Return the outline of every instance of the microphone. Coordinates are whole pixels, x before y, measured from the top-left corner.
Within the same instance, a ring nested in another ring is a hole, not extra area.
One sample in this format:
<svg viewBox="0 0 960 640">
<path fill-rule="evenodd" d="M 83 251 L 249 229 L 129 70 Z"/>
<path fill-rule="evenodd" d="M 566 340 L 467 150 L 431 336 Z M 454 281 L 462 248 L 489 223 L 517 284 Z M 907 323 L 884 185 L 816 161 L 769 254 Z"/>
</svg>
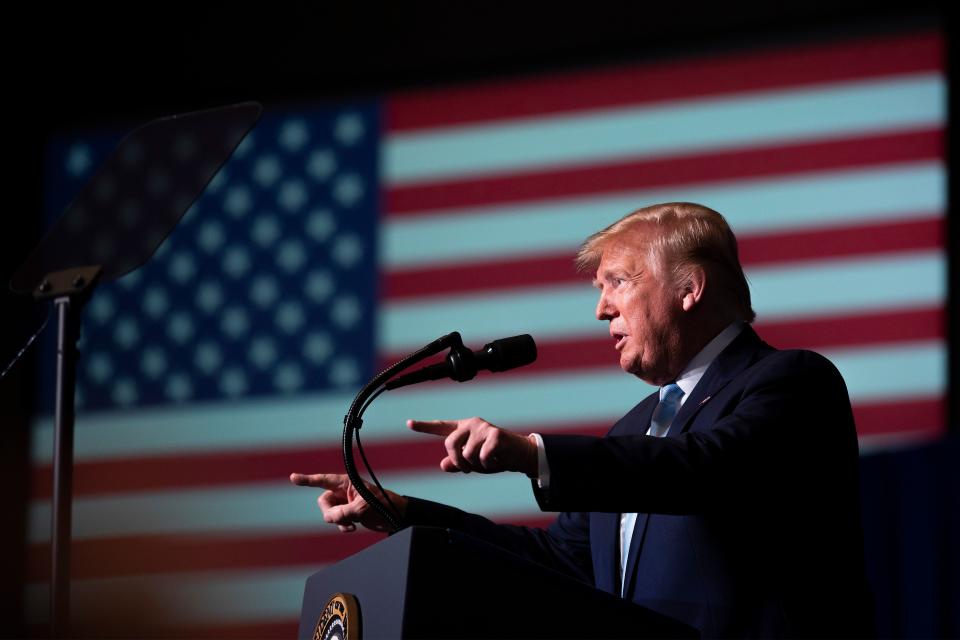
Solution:
<svg viewBox="0 0 960 640">
<path fill-rule="evenodd" d="M 459 334 L 455 332 L 450 336 L 455 336 L 453 345 L 444 362 L 428 366 L 389 381 L 384 385 L 387 390 L 427 381 L 440 379 L 448 377 L 459 382 L 463 382 L 474 378 L 479 370 L 488 370 L 492 372 L 504 371 L 526 365 L 535 361 L 537 356 L 536 344 L 531 336 L 527 334 L 495 340 L 474 353 L 462 345 Z"/>
</svg>

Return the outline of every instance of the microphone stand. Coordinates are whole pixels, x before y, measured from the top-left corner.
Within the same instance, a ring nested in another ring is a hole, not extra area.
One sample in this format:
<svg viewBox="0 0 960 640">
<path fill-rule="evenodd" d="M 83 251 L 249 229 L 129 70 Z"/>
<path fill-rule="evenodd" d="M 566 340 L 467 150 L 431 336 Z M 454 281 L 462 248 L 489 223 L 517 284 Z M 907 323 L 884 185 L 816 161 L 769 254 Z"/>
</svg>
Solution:
<svg viewBox="0 0 960 640">
<path fill-rule="evenodd" d="M 401 515 L 390 510 L 368 487 L 357 471 L 353 455 L 353 434 L 362 427 L 362 415 L 375 397 L 388 388 L 382 386 L 396 374 L 412 365 L 449 348 L 461 355 L 463 351 L 472 354 L 463 344 L 459 332 L 452 332 L 432 342 L 382 371 L 363 387 L 354 399 L 344 419 L 344 427 L 342 443 L 345 470 L 353 486 L 360 496 L 386 520 L 392 528 L 392 533 L 400 529 L 403 525 Z"/>
</svg>

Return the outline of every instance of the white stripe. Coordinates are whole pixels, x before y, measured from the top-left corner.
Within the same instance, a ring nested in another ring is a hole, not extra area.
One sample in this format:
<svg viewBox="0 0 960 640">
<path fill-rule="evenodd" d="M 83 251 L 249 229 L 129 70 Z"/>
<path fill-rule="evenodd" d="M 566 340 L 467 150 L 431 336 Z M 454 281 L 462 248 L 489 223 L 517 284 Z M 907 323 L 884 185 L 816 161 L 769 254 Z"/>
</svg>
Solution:
<svg viewBox="0 0 960 640">
<path fill-rule="evenodd" d="M 276 481 L 223 488 L 141 492 L 120 495 L 81 497 L 73 505 L 73 535 L 75 539 L 112 536 L 185 532 L 285 531 L 320 526 L 314 490 L 291 486 L 281 477 Z M 941 397 L 946 388 L 946 347 L 941 341 L 899 345 L 875 350 L 851 349 L 830 351 L 825 354 L 844 375 L 853 403 L 902 398 Z M 598 415 L 622 414 L 652 389 L 625 374 L 598 377 L 587 384 L 572 384 L 549 387 L 540 383 L 502 383 L 482 397 L 488 409 L 502 415 L 486 414 L 492 421 L 512 428 L 523 422 L 508 419 L 511 413 L 522 415 L 532 405 L 576 411 L 590 405 Z M 526 479 L 514 473 L 490 476 L 444 474 L 437 469 L 420 472 L 401 472 L 382 479 L 397 492 L 447 503 L 473 512 L 501 517 L 537 511 Z M 28 538 L 31 543 L 49 540 L 49 500 L 31 503 L 28 525 Z M 396 423 L 403 421 L 397 405 L 382 407 L 381 418 Z M 468 410 L 435 417 L 458 417 L 472 413 Z M 437 464 L 444 453 L 438 438 Z M 316 472 L 329 470 L 293 469 L 289 471 Z M 427 440 L 431 437 L 416 433 L 415 437 Z"/>
<path fill-rule="evenodd" d="M 940 250 L 830 260 L 747 269 L 755 310 L 762 321 L 791 317 L 801 318 L 824 314 L 837 315 L 874 309 L 892 309 L 943 303 L 946 295 L 946 258 Z M 538 339 L 606 336 L 607 326 L 594 318 L 597 291 L 584 282 L 571 284 L 516 289 L 504 292 L 419 299 L 405 299 L 387 304 L 379 319 L 378 339 L 381 352 L 398 353 L 409 351 L 453 330 L 482 339 L 529 333 Z"/>
<path fill-rule="evenodd" d="M 470 261 L 483 261 L 564 252 L 572 257 L 582 240 L 639 207 L 661 202 L 690 201 L 701 203 L 723 213 L 738 236 L 776 231 L 799 230 L 942 215 L 946 208 L 946 170 L 940 161 L 925 161 L 883 166 L 688 185 L 540 201 L 530 204 L 511 204 L 453 210 L 428 215 L 387 217 L 381 226 L 380 259 L 386 269 L 438 266 Z"/>
<path fill-rule="evenodd" d="M 341 439 L 343 413 L 347 410 L 352 396 L 318 396 L 313 399 L 288 399 L 211 404 L 195 410 L 171 407 L 148 409 L 118 417 L 114 411 L 78 416 L 74 457 L 79 461 L 105 460 L 142 455 L 276 449 L 294 446 L 335 446 Z M 610 368 L 527 378 L 520 384 L 485 374 L 469 384 L 443 382 L 395 391 L 382 395 L 364 415 L 363 442 L 424 437 L 406 430 L 405 419 L 477 414 L 518 426 L 551 424 L 573 425 L 582 420 L 617 417 L 651 389 L 648 385 L 620 373 L 612 351 Z M 48 417 L 34 426 L 33 458 L 38 463 L 52 460 L 52 421 Z M 629 388 L 629 397 L 612 406 L 601 392 L 615 382 L 619 391 Z M 554 395 L 571 398 L 584 395 L 575 406 L 559 406 Z"/>
<path fill-rule="evenodd" d="M 287 623 L 298 619 L 306 579 L 321 568 L 315 564 L 289 568 L 246 571 L 198 572 L 186 574 L 172 574 L 71 580 L 71 603 L 73 630 L 88 628 L 92 621 L 101 632 L 110 631 L 129 637 L 130 630 L 121 626 L 125 615 L 133 615 L 135 623 L 144 623 L 144 614 L 163 615 L 155 619 L 157 624 L 192 625 Z M 26 618 L 29 625 L 43 624 L 49 620 L 47 582 L 28 585 L 26 593 Z"/>
<path fill-rule="evenodd" d="M 923 73 L 837 84 L 746 93 L 709 99 L 700 97 L 651 106 L 630 106 L 566 115 L 525 117 L 502 123 L 443 127 L 389 135 L 384 149 L 383 172 L 389 186 L 405 186 L 424 182 L 582 164 L 624 158 L 641 158 L 659 154 L 711 150 L 801 139 L 824 138 L 939 124 L 945 120 L 945 81 L 941 73 Z"/>
<path fill-rule="evenodd" d="M 575 431 L 583 424 L 612 422 L 654 389 L 619 370 L 611 347 L 611 367 L 507 380 L 488 375 L 468 384 L 444 382 L 390 392 L 380 397 L 367 412 L 362 433 L 365 443 L 425 437 L 406 430 L 405 419 L 453 418 L 480 415 L 494 423 L 519 430 L 548 426 Z M 149 416 L 139 420 L 134 413 L 121 420 L 109 412 L 78 418 L 75 457 L 80 462 L 165 454 L 213 451 L 256 451 L 295 446 L 335 446 L 342 430 L 333 416 L 323 417 L 324 406 L 338 414 L 349 402 L 343 397 L 341 406 L 328 397 L 310 401 L 289 400 L 211 405 L 202 410 L 165 408 L 142 412 Z M 853 401 L 867 401 L 886 397 L 926 395 L 945 388 L 945 346 L 939 341 L 833 351 L 828 354 L 845 375 Z M 35 426 L 33 461 L 48 464 L 52 456 L 52 427 L 49 420 Z"/>
</svg>

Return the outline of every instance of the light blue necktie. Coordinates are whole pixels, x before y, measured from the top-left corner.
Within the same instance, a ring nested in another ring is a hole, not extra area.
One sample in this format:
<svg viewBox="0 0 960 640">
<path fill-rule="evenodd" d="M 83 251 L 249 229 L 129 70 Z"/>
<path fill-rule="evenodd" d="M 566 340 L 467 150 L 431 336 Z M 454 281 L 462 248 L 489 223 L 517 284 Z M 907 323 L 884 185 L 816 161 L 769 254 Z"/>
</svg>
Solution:
<svg viewBox="0 0 960 640">
<path fill-rule="evenodd" d="M 660 395 L 660 401 L 654 411 L 648 435 L 662 437 L 666 435 L 673 420 L 679 409 L 684 392 L 676 383 L 671 383 L 661 388 Z"/>
<path fill-rule="evenodd" d="M 651 424 L 646 435 L 661 437 L 666 435 L 674 418 L 680 407 L 684 392 L 675 382 L 660 388 L 660 400 L 652 415 Z M 621 525 L 621 551 L 620 556 L 621 588 L 622 595 L 625 590 L 625 575 L 630 545 L 637 516 L 636 512 L 622 514 Z"/>
</svg>

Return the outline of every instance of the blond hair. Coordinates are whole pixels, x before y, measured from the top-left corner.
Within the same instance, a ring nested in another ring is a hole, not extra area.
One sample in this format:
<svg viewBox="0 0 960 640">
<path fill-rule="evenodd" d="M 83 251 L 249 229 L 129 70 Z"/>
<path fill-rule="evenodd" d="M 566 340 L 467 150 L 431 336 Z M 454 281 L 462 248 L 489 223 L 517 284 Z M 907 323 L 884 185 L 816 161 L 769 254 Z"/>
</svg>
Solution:
<svg viewBox="0 0 960 640">
<path fill-rule="evenodd" d="M 719 213 L 702 205 L 685 202 L 676 202 L 653 205 L 633 211 L 611 225 L 587 238 L 581 246 L 576 257 L 576 268 L 582 272 L 593 272 L 598 268 L 605 250 L 613 240 L 630 246 L 632 236 L 636 231 L 644 232 L 645 243 L 642 247 L 634 237 L 635 249 L 648 251 L 648 265 L 657 270 L 666 270 L 660 276 L 669 276 L 675 285 L 681 285 L 690 275 L 692 266 L 701 266 L 710 274 L 724 295 L 723 302 L 731 306 L 738 319 L 750 322 L 756 317 L 751 302 L 749 287 L 738 257 L 737 241 L 725 218 Z"/>
</svg>

